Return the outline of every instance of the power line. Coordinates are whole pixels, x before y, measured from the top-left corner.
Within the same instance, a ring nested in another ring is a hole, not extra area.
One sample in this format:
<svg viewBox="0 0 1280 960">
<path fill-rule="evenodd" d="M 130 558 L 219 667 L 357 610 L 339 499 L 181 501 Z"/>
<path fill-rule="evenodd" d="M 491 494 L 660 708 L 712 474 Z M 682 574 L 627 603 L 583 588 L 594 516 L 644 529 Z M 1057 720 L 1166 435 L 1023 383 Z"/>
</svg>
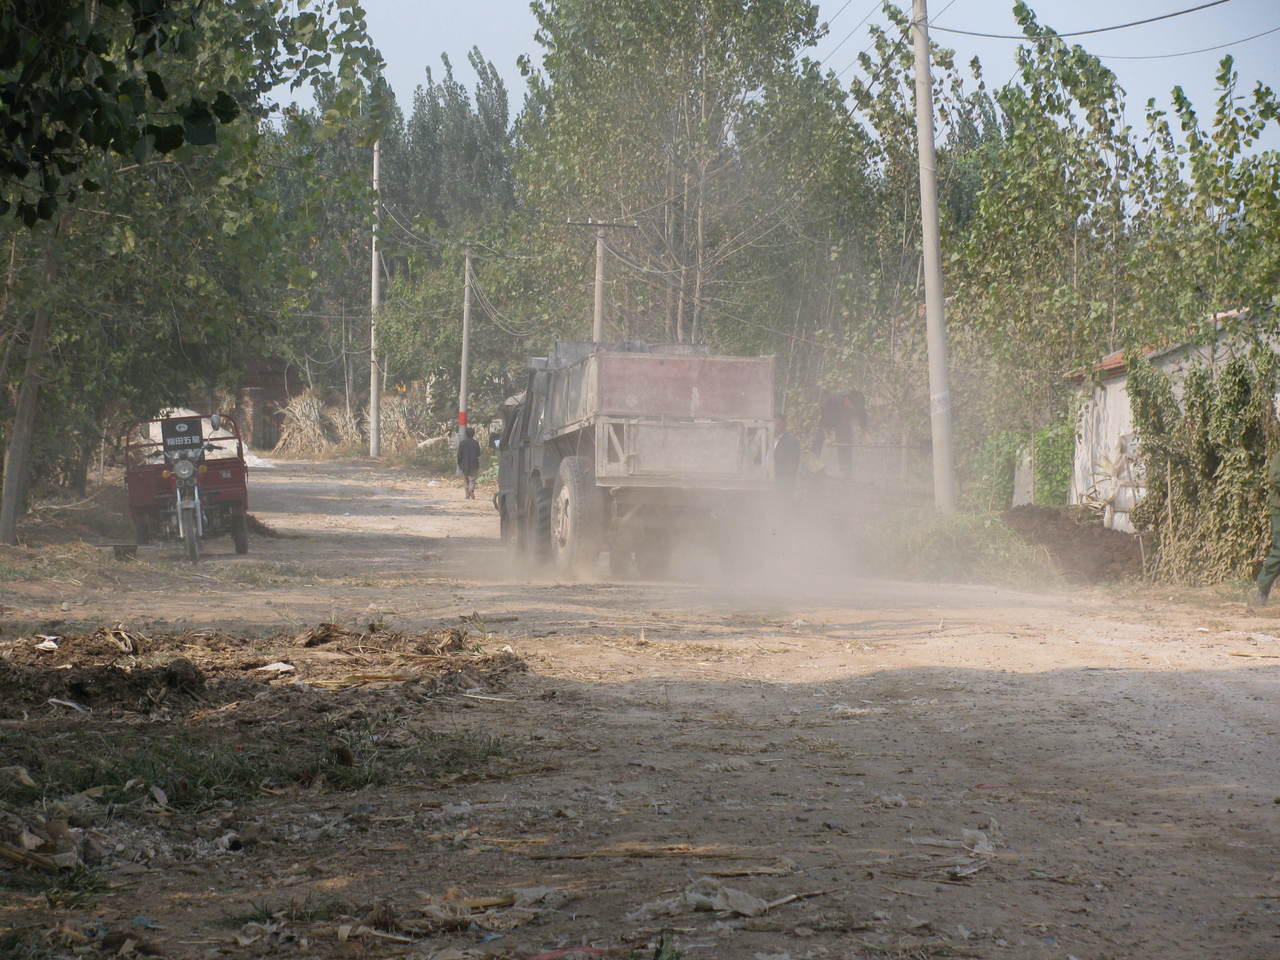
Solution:
<svg viewBox="0 0 1280 960">
<path fill-rule="evenodd" d="M 820 64 L 830 59 L 870 18 L 876 11 L 880 9 L 880 3 L 877 1 L 863 18 L 831 49 L 817 62 Z M 848 1 L 841 10 L 848 6 Z"/>
<path fill-rule="evenodd" d="M 1019 35 L 986 33 L 953 28 L 941 27 L 930 23 L 930 29 L 950 33 L 980 38 L 1017 40 L 1021 41 L 1082 36 L 1119 30 L 1174 18 L 1230 2 L 1230 0 L 1212 0 L 1197 6 L 1157 16 L 1105 27 L 1061 33 L 1052 32 L 1032 35 L 1023 34 Z"/>
<path fill-rule="evenodd" d="M 1246 43 L 1264 36 L 1280 31 L 1279 25 L 1268 30 L 1237 40 L 1211 46 L 1183 52 L 1157 55 L 1116 55 L 1092 54 L 1100 59 L 1129 61 L 1170 59 L 1218 50 Z"/>
<path fill-rule="evenodd" d="M 471 278 L 472 289 L 478 301 L 489 317 L 500 329 L 512 336 L 522 339 L 530 339 L 538 332 L 528 327 L 520 329 L 518 324 L 501 314 L 493 305 L 473 272 Z"/>
<path fill-rule="evenodd" d="M 897 42 L 893 50 L 878 73 L 868 84 L 868 90 L 883 77 L 884 73 L 907 39 L 910 35 L 910 24 Z M 860 60 L 861 56 L 867 53 L 875 43 L 874 39 L 871 44 L 866 47 L 836 75 L 838 80 L 842 76 Z M 958 0 L 950 0 L 934 18 L 941 18 Z M 929 26 L 933 29 L 932 17 Z"/>
</svg>

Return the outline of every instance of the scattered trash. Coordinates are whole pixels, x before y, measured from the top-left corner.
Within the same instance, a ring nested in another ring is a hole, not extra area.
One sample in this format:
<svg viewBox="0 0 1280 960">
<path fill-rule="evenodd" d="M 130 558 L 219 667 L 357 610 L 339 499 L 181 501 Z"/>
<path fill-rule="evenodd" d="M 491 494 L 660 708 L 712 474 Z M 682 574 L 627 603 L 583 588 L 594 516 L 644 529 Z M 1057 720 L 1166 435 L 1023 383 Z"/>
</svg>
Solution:
<svg viewBox="0 0 1280 960">
<path fill-rule="evenodd" d="M 59 646 L 57 642 L 51 639 L 46 639 L 35 645 L 35 649 L 48 652 L 58 650 Z"/>
<path fill-rule="evenodd" d="M 53 705 L 64 706 L 86 714 L 90 712 L 89 708 L 83 706 L 73 701 L 54 697 L 48 698 L 47 702 Z"/>
<path fill-rule="evenodd" d="M 294 672 L 296 668 L 291 664 L 281 661 L 276 661 L 256 668 L 256 672 L 263 672 L 275 675 Z"/>
<path fill-rule="evenodd" d="M 721 885 L 718 881 L 708 877 L 701 877 L 689 886 L 680 894 L 645 904 L 628 914 L 627 919 L 631 921 L 642 921 L 689 912 L 711 911 L 746 917 L 759 917 L 771 910 L 789 903 L 825 894 L 830 891 L 821 890 L 788 895 L 773 901 L 768 901 L 747 892 Z"/>
<path fill-rule="evenodd" d="M 899 808 L 906 807 L 908 803 L 905 797 L 899 794 L 879 796 L 876 801 L 882 806 L 886 808 Z"/>
<path fill-rule="evenodd" d="M 509 893 L 486 897 L 474 897 L 453 889 L 442 896 L 418 891 L 424 902 L 418 906 L 419 920 L 398 920 L 398 929 L 419 933 L 433 933 L 471 929 L 503 933 L 524 925 L 548 911 L 556 910 L 575 899 L 577 894 L 572 891 L 545 886 L 513 888 Z"/>
<path fill-rule="evenodd" d="M 961 829 L 962 844 L 976 853 L 995 853 L 995 847 L 986 833 L 979 830 Z"/>
</svg>

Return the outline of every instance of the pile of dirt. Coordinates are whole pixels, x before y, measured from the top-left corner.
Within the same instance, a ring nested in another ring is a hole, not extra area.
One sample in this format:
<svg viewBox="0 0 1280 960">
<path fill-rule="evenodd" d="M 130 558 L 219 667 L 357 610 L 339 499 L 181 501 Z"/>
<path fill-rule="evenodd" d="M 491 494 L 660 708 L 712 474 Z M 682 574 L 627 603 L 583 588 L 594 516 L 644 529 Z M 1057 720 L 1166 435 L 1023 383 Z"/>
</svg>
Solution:
<svg viewBox="0 0 1280 960">
<path fill-rule="evenodd" d="M 1075 508 L 1056 508 L 1034 505 L 1022 505 L 1003 513 L 1003 520 L 1028 543 L 1045 548 L 1056 568 L 1070 580 L 1087 583 L 1111 582 L 1141 576 L 1143 567 L 1141 545 L 1136 537 L 1104 527 L 1096 517 Z"/>
<path fill-rule="evenodd" d="M 21 717 L 29 708 L 46 704 L 87 711 L 102 708 L 115 708 L 137 713 L 150 713 L 162 706 L 189 704 L 204 700 L 206 681 L 204 674 L 188 660 L 177 659 L 161 667 L 129 669 L 114 666 L 74 667 L 54 670 L 23 664 L 0 658 L 0 718 Z"/>
</svg>

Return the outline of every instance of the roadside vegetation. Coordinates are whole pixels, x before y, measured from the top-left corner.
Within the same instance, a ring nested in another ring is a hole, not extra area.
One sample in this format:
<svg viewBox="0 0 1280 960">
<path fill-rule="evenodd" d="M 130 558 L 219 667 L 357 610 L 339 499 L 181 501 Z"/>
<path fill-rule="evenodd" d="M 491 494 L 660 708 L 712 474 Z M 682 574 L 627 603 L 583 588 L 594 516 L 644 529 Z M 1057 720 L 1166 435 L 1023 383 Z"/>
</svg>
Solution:
<svg viewBox="0 0 1280 960">
<path fill-rule="evenodd" d="M 368 236 L 376 213 L 384 251 L 386 303 L 381 310 L 386 441 L 393 456 L 439 466 L 444 458 L 417 445 L 446 432 L 457 392 L 462 249 L 470 243 L 475 271 L 471 408 L 481 423 L 518 384 L 523 358 L 582 330 L 590 310 L 593 237 L 564 223 L 585 217 L 636 224 L 609 236 L 608 336 L 705 344 L 718 351 L 778 356 L 779 408 L 807 436 L 824 392 L 856 388 L 868 397 L 871 443 L 923 450 L 928 439 L 912 96 L 907 14 L 895 5 L 847 79 L 804 54 L 826 33 L 812 4 L 793 0 L 724 5 L 548 0 L 536 4 L 539 51 L 522 64 L 528 84 L 513 115 L 501 73 L 475 48 L 468 58 L 479 80 L 468 90 L 447 59 L 432 65 L 410 102 L 397 103 L 380 78 L 380 61 L 357 7 L 182 3 L 152 24 L 60 13 L 41 28 L 84 32 L 94 40 L 84 62 L 34 64 L 27 93 L 63 97 L 80 75 L 112 65 L 129 105 L 113 134 L 76 125 L 61 153 L 10 173 L 0 237 L 0 441 L 6 452 L 0 539 L 15 541 L 17 517 L 49 491 L 84 491 L 94 458 L 111 456 L 120 424 L 178 402 L 236 408 L 249 366 L 273 370 L 295 395 L 280 452 L 342 454 L 363 450 L 368 382 Z M 1010 444 L 1036 446 L 1044 497 L 1060 496 L 1071 413 L 1062 374 L 1114 349 L 1183 339 L 1201 318 L 1225 311 L 1245 335 L 1266 336 L 1280 273 L 1280 155 L 1256 148 L 1280 117 L 1275 91 L 1220 61 L 1217 102 L 1194 104 L 1176 87 L 1137 124 L 1113 73 L 1083 46 L 1058 37 L 1021 1 L 1013 10 L 1026 35 L 1015 76 L 998 85 L 935 45 L 939 157 L 959 462 L 976 509 L 999 509 Z M 1252 534 L 1225 544 L 1209 575 L 1241 568 L 1258 547 Z M 367 184 L 372 140 L 383 144 L 382 201 L 375 211 Z M 311 87 L 316 107 L 281 106 L 270 92 L 284 83 Z M 1186 579 L 1183 562 L 1157 560 L 1150 571 Z M 1252 458 L 1264 456 L 1265 436 L 1247 433 Z M 235 42 L 246 21 L 255 25 L 253 44 Z"/>
</svg>

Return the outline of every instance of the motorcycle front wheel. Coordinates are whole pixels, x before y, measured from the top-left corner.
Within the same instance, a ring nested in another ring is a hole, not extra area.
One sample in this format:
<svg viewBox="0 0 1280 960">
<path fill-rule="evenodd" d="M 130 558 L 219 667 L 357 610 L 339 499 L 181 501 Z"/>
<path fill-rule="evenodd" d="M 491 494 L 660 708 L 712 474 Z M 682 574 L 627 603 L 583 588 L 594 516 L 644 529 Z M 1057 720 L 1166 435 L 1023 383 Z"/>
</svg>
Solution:
<svg viewBox="0 0 1280 960">
<path fill-rule="evenodd" d="M 199 534 L 197 528 L 195 506 L 188 508 L 179 509 L 179 517 L 180 535 L 184 544 L 187 559 L 193 563 L 198 562 L 200 554 Z"/>
</svg>

